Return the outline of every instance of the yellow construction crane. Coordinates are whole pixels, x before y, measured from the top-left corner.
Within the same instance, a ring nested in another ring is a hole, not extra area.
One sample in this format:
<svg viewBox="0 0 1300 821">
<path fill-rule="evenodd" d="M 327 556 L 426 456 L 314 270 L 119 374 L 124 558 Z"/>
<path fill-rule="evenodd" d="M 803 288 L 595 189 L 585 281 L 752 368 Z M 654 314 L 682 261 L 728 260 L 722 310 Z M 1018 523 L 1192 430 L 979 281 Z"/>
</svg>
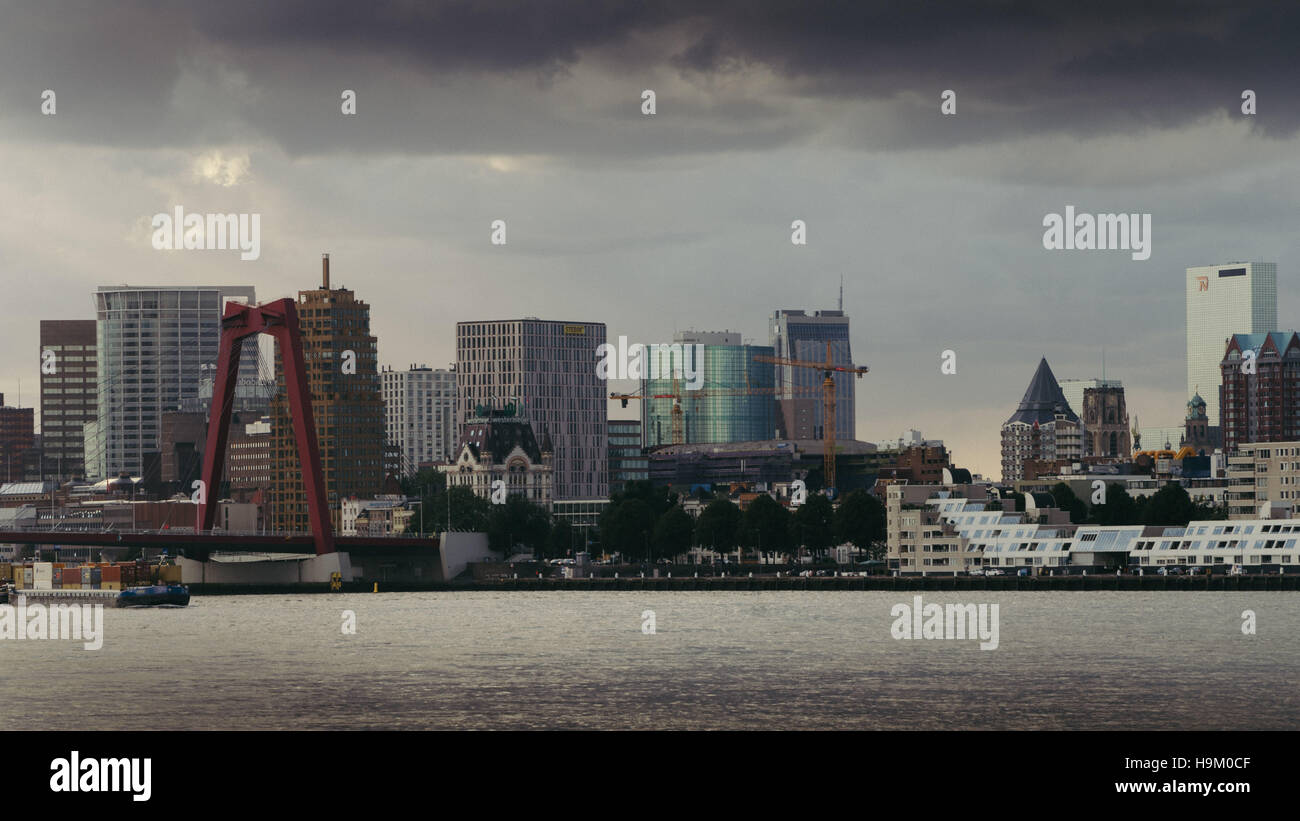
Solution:
<svg viewBox="0 0 1300 821">
<path fill-rule="evenodd" d="M 825 486 L 833 495 L 836 481 L 835 464 L 835 382 L 833 378 L 835 373 L 849 373 L 860 379 L 862 375 L 870 371 L 866 366 L 835 365 L 832 358 L 831 341 L 826 342 L 826 358 L 824 362 L 808 361 L 772 356 L 755 356 L 753 361 L 793 367 L 814 369 L 822 372 L 824 377 L 822 384 L 823 402 L 824 452 L 824 474 Z"/>
</svg>

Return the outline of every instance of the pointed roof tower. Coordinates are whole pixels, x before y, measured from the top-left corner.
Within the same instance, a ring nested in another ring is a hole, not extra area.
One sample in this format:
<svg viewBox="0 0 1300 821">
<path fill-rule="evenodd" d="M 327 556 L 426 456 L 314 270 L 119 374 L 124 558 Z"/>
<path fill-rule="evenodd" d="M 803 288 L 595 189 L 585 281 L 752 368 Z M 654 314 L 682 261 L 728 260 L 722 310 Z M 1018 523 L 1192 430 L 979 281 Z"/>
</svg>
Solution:
<svg viewBox="0 0 1300 821">
<path fill-rule="evenodd" d="M 1016 412 L 1007 420 L 1007 424 L 1018 422 L 1029 424 L 1047 423 L 1053 421 L 1058 413 L 1062 414 L 1071 421 L 1078 422 L 1078 417 L 1069 405 L 1045 358 L 1042 358 Z"/>
</svg>

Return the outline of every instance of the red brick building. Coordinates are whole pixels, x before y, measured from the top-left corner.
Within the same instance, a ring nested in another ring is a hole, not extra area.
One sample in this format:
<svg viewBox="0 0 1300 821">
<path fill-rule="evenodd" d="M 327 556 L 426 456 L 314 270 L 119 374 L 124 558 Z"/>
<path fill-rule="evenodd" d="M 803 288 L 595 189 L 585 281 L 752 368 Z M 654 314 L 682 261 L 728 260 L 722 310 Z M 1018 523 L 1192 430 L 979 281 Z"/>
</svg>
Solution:
<svg viewBox="0 0 1300 821">
<path fill-rule="evenodd" d="M 1221 364 L 1221 422 L 1225 449 L 1230 453 L 1246 443 L 1300 440 L 1300 337 L 1293 331 L 1255 334 L 1236 334 L 1228 340 L 1224 359 Z"/>
</svg>

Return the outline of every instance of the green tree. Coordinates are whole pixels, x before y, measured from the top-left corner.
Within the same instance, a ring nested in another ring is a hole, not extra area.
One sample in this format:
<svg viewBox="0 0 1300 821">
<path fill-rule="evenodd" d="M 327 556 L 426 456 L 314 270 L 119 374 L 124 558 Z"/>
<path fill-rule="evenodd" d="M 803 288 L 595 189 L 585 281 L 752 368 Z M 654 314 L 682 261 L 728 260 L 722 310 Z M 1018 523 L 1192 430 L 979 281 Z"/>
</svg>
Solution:
<svg viewBox="0 0 1300 821">
<path fill-rule="evenodd" d="M 630 498 L 612 506 L 602 517 L 601 528 L 601 537 L 606 551 L 620 551 L 625 558 L 636 559 L 647 558 L 650 536 L 653 532 L 656 516 L 648 503 L 640 498 Z"/>
<path fill-rule="evenodd" d="M 808 495 L 806 500 L 793 515 L 793 534 L 797 536 L 800 544 L 812 551 L 815 556 L 821 557 L 833 544 L 834 532 L 834 510 L 830 499 L 825 495 L 819 493 Z"/>
<path fill-rule="evenodd" d="M 447 529 L 446 520 L 448 507 L 450 512 L 450 524 L 449 529 L 459 531 L 486 532 L 489 508 L 491 507 L 488 500 L 475 494 L 473 490 L 466 486 L 454 486 L 441 498 L 442 506 L 436 503 L 432 505 L 441 514 L 444 527 L 441 529 Z"/>
<path fill-rule="evenodd" d="M 859 489 L 846 494 L 835 512 L 834 525 L 834 535 L 836 543 L 852 543 L 859 551 L 866 552 L 869 558 L 877 560 L 883 558 L 887 536 L 886 509 L 879 499 L 868 491 Z"/>
<path fill-rule="evenodd" d="M 727 498 L 719 498 L 709 503 L 701 513 L 696 523 L 696 541 L 703 547 L 707 547 L 722 553 L 730 552 L 736 545 L 742 518 L 742 514 L 738 507 Z"/>
<path fill-rule="evenodd" d="M 1052 487 L 1050 492 L 1058 508 L 1069 513 L 1071 523 L 1077 524 L 1085 522 L 1088 515 L 1088 508 L 1086 503 L 1077 497 L 1070 486 L 1064 482 L 1059 482 Z"/>
<path fill-rule="evenodd" d="M 1171 482 L 1166 484 L 1150 497 L 1144 511 L 1143 523 L 1148 525 L 1163 526 L 1185 526 L 1197 516 L 1197 507 L 1181 484 Z"/>
<path fill-rule="evenodd" d="M 689 515 L 680 507 L 674 506 L 659 516 L 655 523 L 652 541 L 655 558 L 672 558 L 687 551 L 690 547 L 694 524 Z"/>
<path fill-rule="evenodd" d="M 1105 526 L 1110 525 L 1132 525 L 1140 523 L 1138 507 L 1123 485 L 1116 483 L 1112 483 L 1106 486 L 1105 504 L 1092 505 L 1090 519 L 1092 523 Z"/>
<path fill-rule="evenodd" d="M 759 551 L 771 551 L 788 552 L 792 545 L 790 530 L 791 516 L 785 507 L 764 493 L 757 496 L 750 504 L 743 515 L 741 530 L 741 544 Z"/>
<path fill-rule="evenodd" d="M 579 551 L 583 548 L 574 534 L 574 529 L 567 518 L 553 517 L 545 551 L 545 555 L 549 558 L 561 558 L 567 556 L 571 549 Z"/>
<path fill-rule="evenodd" d="M 514 551 L 515 545 L 522 545 L 537 554 L 544 550 L 550 530 L 549 516 L 544 508 L 531 502 L 522 494 L 509 494 L 503 504 L 491 505 L 486 517 L 486 527 L 490 548 L 507 556 Z"/>
</svg>

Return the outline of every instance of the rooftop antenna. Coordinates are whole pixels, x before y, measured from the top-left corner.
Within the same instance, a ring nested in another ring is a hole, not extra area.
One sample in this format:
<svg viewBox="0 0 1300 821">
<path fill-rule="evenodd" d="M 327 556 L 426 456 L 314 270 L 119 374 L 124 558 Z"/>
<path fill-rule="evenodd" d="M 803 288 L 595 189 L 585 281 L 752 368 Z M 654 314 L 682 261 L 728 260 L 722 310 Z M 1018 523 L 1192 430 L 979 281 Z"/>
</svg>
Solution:
<svg viewBox="0 0 1300 821">
<path fill-rule="evenodd" d="M 1102 380 L 1104 384 L 1106 379 L 1105 374 L 1105 352 L 1103 346 L 1102 351 Z"/>
<path fill-rule="evenodd" d="M 838 308 L 842 313 L 843 310 L 843 276 L 841 273 L 840 282 Z"/>
</svg>

